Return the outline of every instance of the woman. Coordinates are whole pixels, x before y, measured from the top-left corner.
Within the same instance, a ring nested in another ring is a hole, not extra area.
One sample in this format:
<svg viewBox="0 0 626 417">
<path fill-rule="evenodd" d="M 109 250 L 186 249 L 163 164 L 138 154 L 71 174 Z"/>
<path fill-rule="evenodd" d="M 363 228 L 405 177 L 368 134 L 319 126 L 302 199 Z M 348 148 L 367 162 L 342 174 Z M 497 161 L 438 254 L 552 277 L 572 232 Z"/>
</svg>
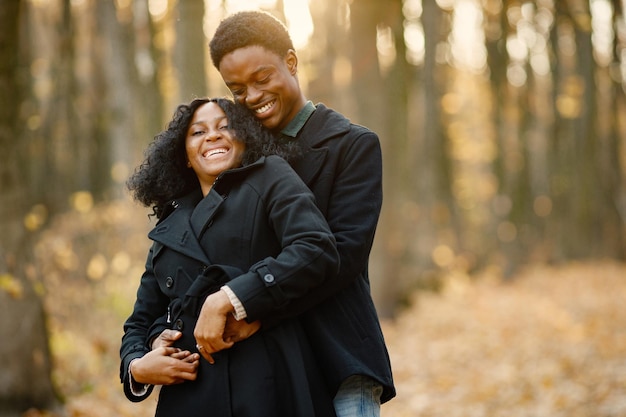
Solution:
<svg viewBox="0 0 626 417">
<path fill-rule="evenodd" d="M 335 241 L 309 190 L 284 160 L 299 153 L 295 145 L 278 145 L 245 109 L 226 99 L 199 99 L 178 108 L 166 131 L 158 135 L 148 149 L 145 161 L 127 183 L 137 200 L 153 209 L 158 221 L 149 235 L 153 242 L 141 280 L 133 312 L 125 323 L 121 349 L 121 377 L 127 397 L 135 402 L 146 398 L 155 384 L 161 385 L 156 416 L 334 416 L 331 394 L 322 379 L 306 338 L 297 320 L 284 320 L 270 327 L 261 327 L 259 323 L 266 317 L 279 316 L 282 306 L 337 274 L 338 260 Z M 237 325 L 252 336 L 235 344 L 224 335 L 226 349 L 208 356 L 214 363 L 199 358 L 193 333 L 197 317 L 218 296 L 233 300 L 228 311 L 248 315 L 234 325 L 229 313 L 216 326 L 223 330 Z M 165 326 L 183 333 L 174 347 L 160 347 L 152 351 L 146 342 L 159 334 Z"/>
</svg>

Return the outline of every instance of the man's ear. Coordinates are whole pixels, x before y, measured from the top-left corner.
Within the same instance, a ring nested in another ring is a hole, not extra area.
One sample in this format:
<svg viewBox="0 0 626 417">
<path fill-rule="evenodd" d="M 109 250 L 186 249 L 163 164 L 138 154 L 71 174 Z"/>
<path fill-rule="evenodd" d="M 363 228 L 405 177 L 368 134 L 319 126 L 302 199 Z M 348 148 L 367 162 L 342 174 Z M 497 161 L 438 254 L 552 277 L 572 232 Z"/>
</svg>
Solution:
<svg viewBox="0 0 626 417">
<path fill-rule="evenodd" d="M 289 70 L 289 71 L 292 75 L 296 75 L 297 73 L 298 58 L 294 50 L 293 49 L 289 49 L 285 58 L 285 62 Z"/>
</svg>

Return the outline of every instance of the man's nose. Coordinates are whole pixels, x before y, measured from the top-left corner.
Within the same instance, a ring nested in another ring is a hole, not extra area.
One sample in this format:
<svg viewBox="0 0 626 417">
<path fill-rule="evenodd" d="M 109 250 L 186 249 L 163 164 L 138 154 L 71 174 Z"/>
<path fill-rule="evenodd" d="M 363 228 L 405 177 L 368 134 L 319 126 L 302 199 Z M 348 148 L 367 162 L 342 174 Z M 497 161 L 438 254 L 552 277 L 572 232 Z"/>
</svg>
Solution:
<svg viewBox="0 0 626 417">
<path fill-rule="evenodd" d="M 247 91 L 247 93 L 246 100 L 248 104 L 255 104 L 259 101 L 262 96 L 262 92 L 259 88 L 249 87 Z"/>
</svg>

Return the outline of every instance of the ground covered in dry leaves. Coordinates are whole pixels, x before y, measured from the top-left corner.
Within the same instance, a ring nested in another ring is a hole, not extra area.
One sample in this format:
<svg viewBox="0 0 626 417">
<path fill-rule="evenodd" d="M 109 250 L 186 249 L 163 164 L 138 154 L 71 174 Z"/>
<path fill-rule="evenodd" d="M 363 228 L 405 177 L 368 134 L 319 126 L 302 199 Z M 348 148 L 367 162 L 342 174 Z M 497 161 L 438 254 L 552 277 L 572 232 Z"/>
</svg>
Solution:
<svg viewBox="0 0 626 417">
<path fill-rule="evenodd" d="M 460 417 L 591 417 L 626 416 L 626 266 L 608 262 L 530 268 L 506 284 L 486 277 L 473 282 L 462 276 L 451 278 L 442 294 L 415 293 L 412 307 L 404 312 L 392 323 L 386 323 L 385 330 L 394 368 L 398 397 L 383 407 L 383 417 L 431 416 Z"/>
<path fill-rule="evenodd" d="M 382 417 L 626 417 L 626 265 L 608 261 L 531 267 L 505 283 L 494 274 L 471 277 L 455 273 L 447 278 L 441 292 L 415 292 L 410 305 L 392 321 L 384 321 L 383 326 L 391 356 L 398 393 L 397 397 L 382 407 Z M 118 377 L 118 352 L 123 322 L 130 311 L 148 247 L 146 233 L 150 226 L 144 210 L 128 210 L 128 203 L 120 203 L 58 218 L 36 247 L 36 253 L 43 277 L 51 332 L 51 348 L 55 359 L 54 379 L 65 402 L 64 415 L 71 417 L 152 416 L 157 395 L 140 404 L 130 403 L 123 395 Z M 52 415 L 32 410 L 27 417 Z"/>
</svg>

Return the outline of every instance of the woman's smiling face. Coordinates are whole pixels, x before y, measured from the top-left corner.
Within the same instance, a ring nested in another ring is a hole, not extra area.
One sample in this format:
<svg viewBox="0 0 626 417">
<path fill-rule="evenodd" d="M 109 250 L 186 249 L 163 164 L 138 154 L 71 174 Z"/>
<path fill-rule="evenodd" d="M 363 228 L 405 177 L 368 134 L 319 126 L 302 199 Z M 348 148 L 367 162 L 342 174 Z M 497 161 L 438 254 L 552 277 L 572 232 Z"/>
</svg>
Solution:
<svg viewBox="0 0 626 417">
<path fill-rule="evenodd" d="M 217 176 L 223 171 L 240 166 L 245 148 L 245 144 L 235 138 L 234 132 L 229 126 L 227 116 L 218 104 L 213 102 L 208 102 L 199 107 L 195 112 L 188 129 L 185 141 L 186 153 L 189 167 L 193 169 L 200 183 L 204 195 L 208 194 Z"/>
</svg>

